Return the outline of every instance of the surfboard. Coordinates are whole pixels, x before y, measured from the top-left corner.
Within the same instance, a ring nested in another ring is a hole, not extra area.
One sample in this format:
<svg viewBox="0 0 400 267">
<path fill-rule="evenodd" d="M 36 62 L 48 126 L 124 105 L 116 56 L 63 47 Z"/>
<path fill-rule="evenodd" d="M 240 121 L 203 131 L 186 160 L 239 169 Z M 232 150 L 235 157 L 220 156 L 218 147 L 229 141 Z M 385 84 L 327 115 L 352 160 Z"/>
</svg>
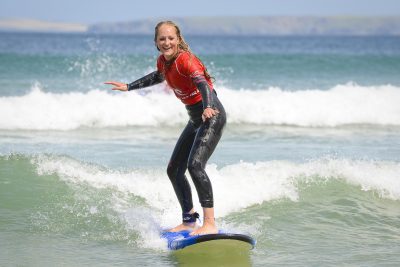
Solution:
<svg viewBox="0 0 400 267">
<path fill-rule="evenodd" d="M 220 231 L 216 234 L 210 234 L 202 235 L 190 236 L 190 231 L 184 230 L 186 231 L 172 232 L 163 232 L 161 237 L 167 240 L 168 244 L 168 249 L 173 250 L 180 250 L 184 249 L 186 251 L 194 249 L 194 250 L 211 249 L 214 251 L 219 248 L 223 250 L 235 248 L 233 249 L 238 250 L 249 250 L 255 248 L 256 240 L 249 236 L 244 234 L 231 233 L 227 233 Z"/>
</svg>

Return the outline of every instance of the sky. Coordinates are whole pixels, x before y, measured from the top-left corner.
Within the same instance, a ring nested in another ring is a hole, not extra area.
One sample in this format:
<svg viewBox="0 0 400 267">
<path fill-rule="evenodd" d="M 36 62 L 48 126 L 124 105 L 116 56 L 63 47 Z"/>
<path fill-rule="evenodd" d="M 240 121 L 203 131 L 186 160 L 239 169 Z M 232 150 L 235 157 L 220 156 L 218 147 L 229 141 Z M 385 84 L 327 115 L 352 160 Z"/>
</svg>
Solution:
<svg viewBox="0 0 400 267">
<path fill-rule="evenodd" d="M 0 0 L 0 19 L 35 19 L 53 22 L 67 22 L 89 24 L 101 22 L 116 22 L 131 21 L 149 18 L 164 18 L 202 16 L 270 16 L 286 15 L 301 16 L 305 15 L 322 16 L 344 15 L 361 16 L 400 16 L 400 0 L 244 0 L 202 0 L 190 1 L 166 0 L 162 1 L 148 0 L 25 0 Z"/>
</svg>

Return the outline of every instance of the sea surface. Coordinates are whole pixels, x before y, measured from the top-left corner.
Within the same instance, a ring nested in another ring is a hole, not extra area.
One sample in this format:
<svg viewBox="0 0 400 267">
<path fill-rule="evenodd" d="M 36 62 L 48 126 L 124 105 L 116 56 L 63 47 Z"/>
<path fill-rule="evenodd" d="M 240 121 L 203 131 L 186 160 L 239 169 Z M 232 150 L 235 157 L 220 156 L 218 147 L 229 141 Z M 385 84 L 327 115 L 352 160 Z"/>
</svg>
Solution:
<svg viewBox="0 0 400 267">
<path fill-rule="evenodd" d="M 225 255 L 222 266 L 400 266 L 400 37 L 347 37 L 335 36 L 313 37 L 192 36 L 186 35 L 187 41 L 215 79 L 215 88 L 227 112 L 228 122 L 222 139 L 206 168 L 213 184 L 217 225 L 227 231 L 249 234 L 257 240 L 257 245 L 240 264 L 230 261 L 232 255 Z M 166 249 L 166 242 L 159 237 L 160 231 L 178 224 L 181 218 L 179 206 L 166 173 L 166 167 L 176 141 L 188 119 L 184 106 L 164 84 L 136 91 L 126 92 L 111 91 L 103 82 L 110 80 L 130 82 L 154 70 L 158 52 L 155 48 L 152 36 L 22 33 L 4 33 L 0 34 L 0 266 L 193 266 L 191 259 L 184 261 Z M 201 210 L 194 191 L 195 209 Z M 214 266 L 212 261 L 202 265 Z"/>
</svg>

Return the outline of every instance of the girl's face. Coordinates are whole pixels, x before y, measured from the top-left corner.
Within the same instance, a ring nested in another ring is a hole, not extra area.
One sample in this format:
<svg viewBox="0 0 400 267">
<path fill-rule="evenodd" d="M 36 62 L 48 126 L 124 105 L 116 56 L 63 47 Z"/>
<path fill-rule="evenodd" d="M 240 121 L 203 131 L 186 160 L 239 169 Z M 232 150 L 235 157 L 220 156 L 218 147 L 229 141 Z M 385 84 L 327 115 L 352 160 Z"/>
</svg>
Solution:
<svg viewBox="0 0 400 267">
<path fill-rule="evenodd" d="M 162 24 L 158 29 L 157 37 L 156 40 L 156 44 L 160 51 L 164 56 L 166 60 L 170 60 L 173 59 L 178 52 L 178 45 L 180 41 L 178 36 L 177 35 L 175 27 L 167 24 Z"/>
</svg>

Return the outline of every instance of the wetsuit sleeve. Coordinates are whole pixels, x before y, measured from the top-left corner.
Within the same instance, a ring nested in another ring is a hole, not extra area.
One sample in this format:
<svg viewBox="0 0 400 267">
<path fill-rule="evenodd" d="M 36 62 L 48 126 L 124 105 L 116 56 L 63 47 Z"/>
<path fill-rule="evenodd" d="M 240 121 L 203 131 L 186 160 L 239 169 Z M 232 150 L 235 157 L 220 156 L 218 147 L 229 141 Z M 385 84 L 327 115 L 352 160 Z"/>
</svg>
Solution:
<svg viewBox="0 0 400 267">
<path fill-rule="evenodd" d="M 192 54 L 188 53 L 184 53 L 179 59 L 178 65 L 179 67 L 178 71 L 179 71 L 184 75 L 190 77 L 202 96 L 203 105 L 203 109 L 208 108 L 212 108 L 214 107 L 212 90 L 206 79 L 204 75 L 205 68 L 198 58 Z"/>
<path fill-rule="evenodd" d="M 203 105 L 203 109 L 209 108 L 213 108 L 214 106 L 213 95 L 212 91 L 209 86 L 204 76 L 205 75 L 197 75 L 193 77 L 192 76 L 192 80 L 195 85 L 200 92 L 202 96 Z"/>
<path fill-rule="evenodd" d="M 164 81 L 164 77 L 163 76 L 160 72 L 156 71 L 153 72 L 129 84 L 127 84 L 128 90 L 128 91 L 133 90 L 139 89 L 147 87 L 160 83 Z"/>
</svg>

